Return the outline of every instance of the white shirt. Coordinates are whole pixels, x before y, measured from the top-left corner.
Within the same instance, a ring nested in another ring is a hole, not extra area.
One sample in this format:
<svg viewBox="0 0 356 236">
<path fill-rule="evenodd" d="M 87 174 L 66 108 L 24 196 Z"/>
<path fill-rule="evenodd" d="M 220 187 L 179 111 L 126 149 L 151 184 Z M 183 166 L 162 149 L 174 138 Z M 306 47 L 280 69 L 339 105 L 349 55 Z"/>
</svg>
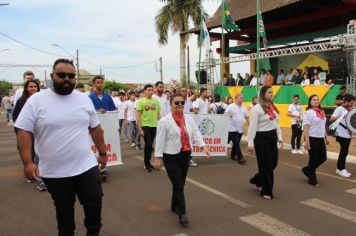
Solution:
<svg viewBox="0 0 356 236">
<path fill-rule="evenodd" d="M 308 79 L 306 79 L 301 82 L 301 86 L 305 86 L 310 85 L 310 80 Z"/>
<path fill-rule="evenodd" d="M 36 153 L 39 157 L 39 172 L 42 177 L 53 178 L 60 178 L 73 176 L 81 174 L 98 164 L 94 154 L 91 149 L 91 142 L 88 128 L 95 128 L 100 124 L 93 104 L 88 96 L 75 90 L 69 95 L 62 96 L 55 93 L 50 89 L 39 92 L 33 95 L 28 99 L 19 116 L 15 124 L 16 128 L 28 131 L 34 134 L 35 146 Z"/>
<path fill-rule="evenodd" d="M 217 110 L 220 105 L 223 109 L 226 109 L 227 108 L 227 104 L 221 102 L 218 102 L 210 104 L 210 107 L 213 114 L 217 114 Z"/>
<path fill-rule="evenodd" d="M 255 77 L 253 77 L 252 80 L 251 80 L 249 85 L 252 86 L 256 86 L 257 84 L 257 78 Z"/>
<path fill-rule="evenodd" d="M 192 106 L 192 102 L 188 97 L 185 101 L 184 109 L 184 113 L 190 113 L 191 111 Z"/>
<path fill-rule="evenodd" d="M 174 119 L 171 113 L 159 120 L 157 130 L 155 150 L 155 157 L 163 157 L 163 153 L 170 154 L 176 154 L 180 152 L 182 148 L 181 137 L 181 131 Z M 193 143 L 200 147 L 206 146 L 205 145 L 203 138 L 199 130 L 192 117 L 188 114 L 184 114 L 185 124 L 186 129 L 188 136 L 191 149 L 193 147 Z"/>
<path fill-rule="evenodd" d="M 316 112 L 312 109 L 310 109 L 306 111 L 303 116 L 303 126 L 306 125 L 309 127 L 309 135 L 310 137 L 319 138 L 324 138 L 325 136 L 326 131 L 325 130 L 326 119 L 325 116 L 323 120 L 318 117 L 317 118 Z"/>
<path fill-rule="evenodd" d="M 298 104 L 293 104 L 295 103 L 291 104 L 290 105 L 288 109 L 288 112 L 292 113 L 290 114 L 296 116 L 301 116 L 302 114 L 302 107 Z M 297 124 L 297 119 L 293 117 L 291 117 L 291 123 L 292 125 Z"/>
<path fill-rule="evenodd" d="M 127 120 L 130 121 L 136 121 L 135 112 L 135 101 L 128 100 L 125 102 L 125 106 L 127 110 Z"/>
<path fill-rule="evenodd" d="M 18 89 L 17 89 L 15 93 L 13 98 L 13 102 L 14 106 L 15 106 L 18 99 L 22 96 L 24 89 L 25 88 L 20 88 Z"/>
<path fill-rule="evenodd" d="M 203 100 L 202 98 L 198 98 L 197 100 L 192 103 L 192 107 L 194 108 L 198 108 L 199 109 L 198 114 L 208 114 L 208 108 L 209 104 L 208 99 Z"/>
<path fill-rule="evenodd" d="M 280 128 L 278 124 L 279 117 L 278 113 L 275 112 L 276 117 L 274 120 L 270 120 L 270 119 L 269 115 L 265 113 L 260 104 L 256 104 L 252 109 L 250 118 L 250 122 L 248 132 L 248 146 L 250 147 L 254 147 L 254 141 L 256 134 L 256 132 L 262 131 L 266 131 L 277 130 L 278 140 L 282 140 L 282 136 Z"/>
<path fill-rule="evenodd" d="M 117 106 L 118 112 L 118 118 L 120 119 L 124 119 L 124 113 L 126 106 L 125 100 L 124 102 L 122 101 L 118 98 L 114 100 L 116 100 L 116 104 L 114 101 L 116 108 Z"/>
<path fill-rule="evenodd" d="M 316 85 L 320 85 L 321 84 L 319 79 L 315 80 L 314 80 L 313 84 Z"/>
<path fill-rule="evenodd" d="M 170 107 L 169 102 L 166 95 L 164 94 L 163 93 L 161 97 L 160 97 L 155 94 L 153 94 L 152 97 L 153 98 L 157 100 L 158 101 L 159 101 L 161 109 L 160 112 L 160 116 L 161 118 L 167 115 L 170 111 Z"/>
<path fill-rule="evenodd" d="M 335 135 L 340 137 L 350 139 L 351 137 L 351 135 L 348 129 L 343 128 L 346 127 L 347 127 L 346 122 L 346 117 L 349 111 L 345 108 L 342 106 L 340 106 L 336 108 L 332 115 L 332 117 L 337 118 L 341 117 L 344 113 L 344 112 L 346 113 L 344 117 L 341 121 L 336 128 L 335 133 Z M 344 127 L 343 127 L 339 124 L 341 123 Z"/>
<path fill-rule="evenodd" d="M 230 120 L 229 124 L 229 128 L 228 131 L 230 132 L 234 132 L 243 133 L 244 129 L 244 119 L 248 117 L 248 113 L 246 107 L 243 105 L 239 106 L 235 103 L 228 105 L 225 111 L 225 113 L 231 113 L 231 116 L 229 116 L 229 120 Z"/>
</svg>

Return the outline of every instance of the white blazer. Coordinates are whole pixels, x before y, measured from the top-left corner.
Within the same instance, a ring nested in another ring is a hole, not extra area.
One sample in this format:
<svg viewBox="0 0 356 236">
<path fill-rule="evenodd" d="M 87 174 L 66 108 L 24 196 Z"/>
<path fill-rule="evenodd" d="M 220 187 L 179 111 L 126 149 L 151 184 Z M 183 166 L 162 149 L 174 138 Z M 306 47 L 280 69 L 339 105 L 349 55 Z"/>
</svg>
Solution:
<svg viewBox="0 0 356 236">
<path fill-rule="evenodd" d="M 181 131 L 179 127 L 173 117 L 171 112 L 169 114 L 159 120 L 157 130 L 155 150 L 155 157 L 163 157 L 163 153 L 170 154 L 177 154 L 181 151 L 182 147 L 181 138 Z M 188 114 L 184 114 L 185 123 L 186 131 L 187 131 L 190 145 L 191 149 L 193 146 L 193 141 L 196 146 L 202 147 L 206 145 L 200 132 L 192 117 Z"/>
</svg>

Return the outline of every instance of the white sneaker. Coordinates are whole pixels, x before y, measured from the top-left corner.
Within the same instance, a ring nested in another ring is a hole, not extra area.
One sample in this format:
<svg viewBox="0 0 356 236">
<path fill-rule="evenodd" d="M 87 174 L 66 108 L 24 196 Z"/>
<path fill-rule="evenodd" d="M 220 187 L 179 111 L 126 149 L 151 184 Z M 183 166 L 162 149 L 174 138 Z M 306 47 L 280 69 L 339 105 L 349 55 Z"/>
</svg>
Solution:
<svg viewBox="0 0 356 236">
<path fill-rule="evenodd" d="M 189 162 L 189 165 L 193 167 L 197 167 L 198 165 L 196 162 L 191 159 Z"/>
<path fill-rule="evenodd" d="M 295 149 L 294 149 L 290 152 L 293 154 L 298 154 L 297 150 Z"/>
<path fill-rule="evenodd" d="M 297 152 L 299 154 L 304 154 L 304 152 L 300 149 L 298 149 Z"/>
<path fill-rule="evenodd" d="M 347 171 L 345 172 L 351 176 L 352 174 L 345 169 L 343 170 Z"/>
<path fill-rule="evenodd" d="M 338 170 L 336 171 L 338 175 L 343 176 L 341 177 L 349 178 L 351 175 L 345 170 L 347 169 L 345 169 L 341 170 L 342 171 Z"/>
<path fill-rule="evenodd" d="M 132 142 L 131 147 L 135 147 L 136 145 L 137 144 L 133 143 Z"/>
</svg>

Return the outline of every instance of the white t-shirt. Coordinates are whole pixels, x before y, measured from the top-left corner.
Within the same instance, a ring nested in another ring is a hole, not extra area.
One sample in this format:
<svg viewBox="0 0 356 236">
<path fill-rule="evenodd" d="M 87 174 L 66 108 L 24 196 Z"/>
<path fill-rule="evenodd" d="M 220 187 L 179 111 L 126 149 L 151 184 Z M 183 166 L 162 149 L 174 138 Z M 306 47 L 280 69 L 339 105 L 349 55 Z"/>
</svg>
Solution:
<svg viewBox="0 0 356 236">
<path fill-rule="evenodd" d="M 310 85 L 310 80 L 308 79 L 306 79 L 301 82 L 301 86 L 305 86 Z"/>
<path fill-rule="evenodd" d="M 209 104 L 208 99 L 203 100 L 202 98 L 198 98 L 197 100 L 192 103 L 192 108 L 197 108 L 199 109 L 198 114 L 208 114 L 208 108 Z"/>
<path fill-rule="evenodd" d="M 291 114 L 291 115 L 300 116 L 302 115 L 302 108 L 299 104 L 295 105 L 297 104 L 290 104 L 289 109 L 288 107 L 288 112 L 292 113 Z M 292 125 L 297 124 L 297 119 L 293 117 L 291 117 L 291 123 Z"/>
<path fill-rule="evenodd" d="M 213 114 L 217 114 L 217 110 L 220 105 L 223 109 L 226 109 L 227 108 L 227 104 L 221 102 L 218 102 L 210 104 L 210 107 Z"/>
<path fill-rule="evenodd" d="M 34 133 L 35 147 L 36 154 L 39 156 L 39 172 L 42 177 L 53 178 L 58 178 L 69 177 L 81 174 L 98 164 L 95 156 L 91 149 L 91 142 L 88 128 L 96 128 L 100 123 L 92 102 L 89 97 L 82 93 L 75 90 L 69 95 L 62 96 L 55 93 L 50 89 L 46 89 L 33 95 L 28 99 L 19 116 L 14 127 Z"/>
<path fill-rule="evenodd" d="M 135 101 L 127 100 L 125 103 L 125 107 L 127 110 L 127 120 L 130 121 L 136 121 L 135 112 Z"/>
<path fill-rule="evenodd" d="M 169 102 L 166 95 L 164 94 L 163 93 L 161 97 L 160 97 L 155 94 L 153 94 L 152 97 L 153 98 L 157 100 L 158 101 L 159 101 L 161 108 L 160 112 L 160 116 L 161 118 L 168 114 L 170 111 L 170 107 Z"/>
<path fill-rule="evenodd" d="M 335 133 L 335 135 L 340 137 L 350 139 L 351 137 L 351 135 L 348 129 L 343 128 L 346 127 L 347 127 L 346 122 L 346 117 L 349 111 L 342 106 L 340 106 L 336 108 L 332 115 L 332 117 L 336 117 L 337 118 L 341 117 L 344 113 L 344 112 L 346 113 L 344 117 L 336 128 Z M 344 127 L 342 127 L 343 124 Z M 340 125 L 341 123 L 342 125 Z"/>
<path fill-rule="evenodd" d="M 118 98 L 114 100 L 116 100 L 116 102 L 115 106 L 117 106 L 118 112 L 118 118 L 120 119 L 124 119 L 124 111 L 126 107 L 126 105 L 125 101 L 123 102 Z"/>
<path fill-rule="evenodd" d="M 228 105 L 225 111 L 225 113 L 231 113 L 232 115 L 233 116 L 229 116 L 230 120 L 229 124 L 229 128 L 228 131 L 231 132 L 236 132 L 243 133 L 244 129 L 244 121 L 248 116 L 247 110 L 245 106 L 243 105 L 239 106 L 235 103 Z"/>
<path fill-rule="evenodd" d="M 185 101 L 184 109 L 184 113 L 190 113 L 191 111 L 192 106 L 192 102 L 188 97 Z"/>
<path fill-rule="evenodd" d="M 313 84 L 316 85 L 320 85 L 321 83 L 319 79 L 315 80 L 314 80 Z"/>
<path fill-rule="evenodd" d="M 20 88 L 18 89 L 17 89 L 15 93 L 13 98 L 13 102 L 14 106 L 15 106 L 18 99 L 22 96 L 24 89 L 25 88 Z"/>
<path fill-rule="evenodd" d="M 249 86 L 256 86 L 257 84 L 257 78 L 255 77 L 254 76 L 250 82 Z"/>
<path fill-rule="evenodd" d="M 326 120 L 325 116 L 324 119 L 319 119 L 321 118 L 317 117 L 316 112 L 312 109 L 310 109 L 306 111 L 303 116 L 303 126 L 306 125 L 309 127 L 309 135 L 310 137 L 319 138 L 324 138 L 326 130 L 325 129 Z"/>
</svg>

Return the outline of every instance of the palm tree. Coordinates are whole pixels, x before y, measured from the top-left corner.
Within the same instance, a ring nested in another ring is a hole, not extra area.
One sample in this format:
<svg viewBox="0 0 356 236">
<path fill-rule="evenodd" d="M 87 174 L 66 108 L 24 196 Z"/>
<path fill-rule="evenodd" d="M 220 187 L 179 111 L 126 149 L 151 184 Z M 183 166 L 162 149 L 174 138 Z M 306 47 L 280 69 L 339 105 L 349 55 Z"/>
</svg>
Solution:
<svg viewBox="0 0 356 236">
<path fill-rule="evenodd" d="M 159 45 L 166 45 L 168 42 L 168 33 L 170 28 L 174 33 L 180 33 L 180 75 L 181 83 L 186 77 L 186 57 L 185 50 L 187 42 L 189 38 L 189 34 L 181 34 L 189 29 L 189 20 L 192 20 L 195 26 L 200 25 L 203 11 L 204 16 L 208 16 L 207 15 L 204 10 L 202 10 L 201 0 L 159 0 L 165 3 L 165 4 L 159 12 L 155 18 L 155 25 L 156 31 L 158 35 L 158 41 Z"/>
</svg>

